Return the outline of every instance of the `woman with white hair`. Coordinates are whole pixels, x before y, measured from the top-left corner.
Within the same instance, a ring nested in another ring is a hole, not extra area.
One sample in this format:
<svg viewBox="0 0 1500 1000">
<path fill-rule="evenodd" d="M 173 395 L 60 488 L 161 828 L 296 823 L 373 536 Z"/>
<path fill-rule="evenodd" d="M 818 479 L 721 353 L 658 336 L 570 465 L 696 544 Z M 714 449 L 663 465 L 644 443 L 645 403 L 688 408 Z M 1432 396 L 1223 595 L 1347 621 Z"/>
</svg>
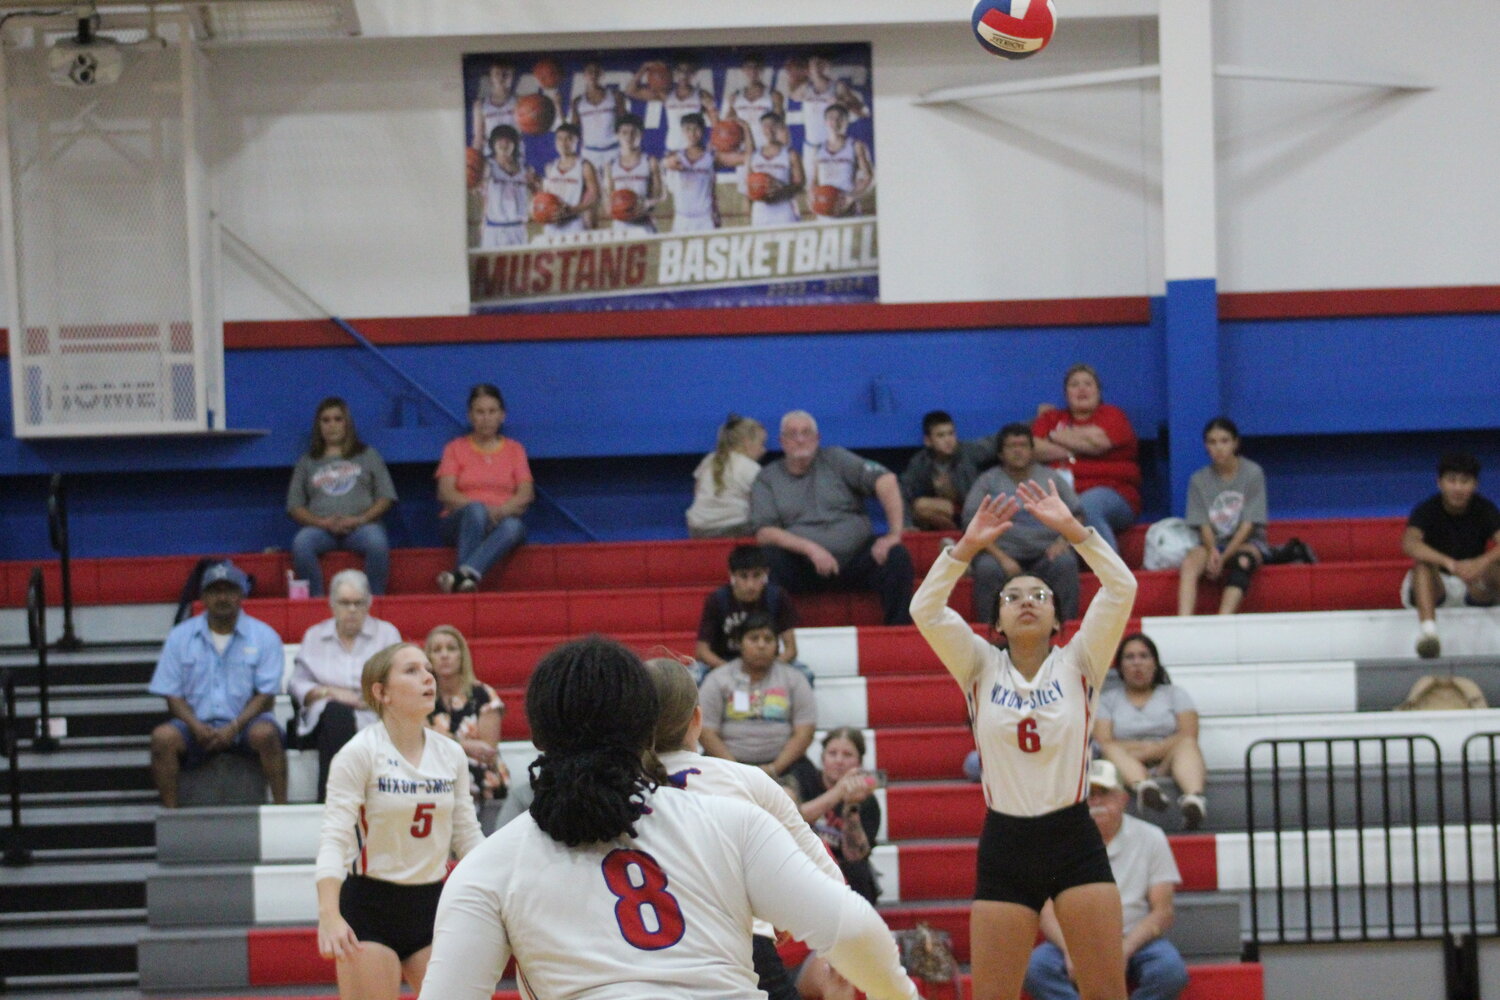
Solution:
<svg viewBox="0 0 1500 1000">
<path fill-rule="evenodd" d="M 372 600 L 369 582 L 364 572 L 349 568 L 335 575 L 329 585 L 329 602 L 334 616 L 310 627 L 303 635 L 287 690 L 300 710 L 297 719 L 298 746 L 317 749 L 319 756 L 317 802 L 325 801 L 329 767 L 336 752 L 360 730 L 375 722 L 375 715 L 364 705 L 360 689 L 361 672 L 365 662 L 372 654 L 401 641 L 396 627 L 369 614 Z"/>
</svg>

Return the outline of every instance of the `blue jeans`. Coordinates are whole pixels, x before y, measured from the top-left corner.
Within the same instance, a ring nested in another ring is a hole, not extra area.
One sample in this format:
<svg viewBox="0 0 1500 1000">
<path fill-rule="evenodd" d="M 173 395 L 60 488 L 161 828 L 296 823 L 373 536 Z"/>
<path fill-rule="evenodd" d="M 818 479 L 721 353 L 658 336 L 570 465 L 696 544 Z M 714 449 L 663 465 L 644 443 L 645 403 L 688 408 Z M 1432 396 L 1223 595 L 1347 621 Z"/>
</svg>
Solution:
<svg viewBox="0 0 1500 1000">
<path fill-rule="evenodd" d="M 524 541 L 525 530 L 520 517 L 505 517 L 491 528 L 488 510 L 483 503 L 474 502 L 442 519 L 440 528 L 445 544 L 457 546 L 456 570 L 469 571 L 477 578 L 482 578 L 491 567 Z"/>
<path fill-rule="evenodd" d="M 1188 972 L 1178 950 L 1167 939 L 1159 938 L 1144 945 L 1126 961 L 1126 982 L 1136 984 L 1129 995 L 1130 1000 L 1175 1000 L 1188 984 Z M 1025 991 L 1035 1000 L 1078 1000 L 1080 994 L 1068 977 L 1065 960 L 1061 951 L 1050 942 L 1042 942 L 1032 953 L 1024 983 Z"/>
<path fill-rule="evenodd" d="M 296 578 L 308 580 L 311 596 L 324 595 L 324 582 L 319 559 L 325 553 L 339 548 L 362 555 L 372 595 L 385 594 L 389 575 L 389 544 L 385 529 L 378 521 L 363 525 L 345 536 L 337 536 L 322 528 L 307 526 L 300 529 L 292 543 L 293 566 Z"/>
<path fill-rule="evenodd" d="M 1094 527 L 1106 543 L 1118 553 L 1119 548 L 1115 532 L 1126 530 L 1135 523 L 1135 512 L 1119 493 L 1108 487 L 1092 487 L 1080 494 L 1080 501 L 1085 514 L 1085 525 Z"/>
</svg>

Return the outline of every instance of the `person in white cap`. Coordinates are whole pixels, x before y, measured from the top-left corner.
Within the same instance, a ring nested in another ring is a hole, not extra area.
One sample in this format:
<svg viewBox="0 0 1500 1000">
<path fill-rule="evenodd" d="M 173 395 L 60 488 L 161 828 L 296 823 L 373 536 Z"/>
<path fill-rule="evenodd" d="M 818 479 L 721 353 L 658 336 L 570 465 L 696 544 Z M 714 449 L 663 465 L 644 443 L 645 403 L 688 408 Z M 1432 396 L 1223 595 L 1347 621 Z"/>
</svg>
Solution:
<svg viewBox="0 0 1500 1000">
<path fill-rule="evenodd" d="M 202 575 L 200 595 L 206 611 L 175 626 L 165 642 L 149 686 L 150 693 L 166 697 L 171 718 L 154 728 L 151 737 L 151 768 L 164 808 L 176 808 L 180 768 L 197 766 L 216 753 L 235 751 L 257 756 L 275 803 L 286 803 L 287 787 L 284 733 L 271 711 L 281 687 L 284 659 L 281 638 L 270 626 L 241 612 L 241 604 L 250 587 L 246 573 L 227 561 L 210 566 Z"/>
<path fill-rule="evenodd" d="M 1180 953 L 1164 935 L 1173 923 L 1175 886 L 1182 881 L 1165 834 L 1158 826 L 1124 814 L 1129 798 L 1114 764 L 1102 759 L 1093 761 L 1089 771 L 1089 811 L 1103 838 L 1122 900 L 1124 917 L 1123 949 L 1127 965 L 1127 980 L 1136 984 L 1130 1000 L 1175 1000 L 1188 983 L 1188 974 Z M 1074 967 L 1050 901 L 1041 913 L 1041 929 L 1046 940 L 1033 950 L 1025 980 L 1025 991 L 1035 1000 L 1078 1000 L 1080 994 L 1072 979 Z"/>
</svg>

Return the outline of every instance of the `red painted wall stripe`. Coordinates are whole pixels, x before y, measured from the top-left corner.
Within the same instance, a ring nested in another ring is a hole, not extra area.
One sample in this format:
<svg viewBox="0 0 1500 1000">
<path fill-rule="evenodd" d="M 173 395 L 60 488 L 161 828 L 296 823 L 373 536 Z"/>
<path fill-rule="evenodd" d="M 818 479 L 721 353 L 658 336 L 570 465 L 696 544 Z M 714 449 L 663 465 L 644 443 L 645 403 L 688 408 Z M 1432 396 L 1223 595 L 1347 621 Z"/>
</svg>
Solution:
<svg viewBox="0 0 1500 1000">
<path fill-rule="evenodd" d="M 740 336 L 985 328 L 1146 324 L 1150 321 L 1150 299 L 1144 296 L 1069 299 L 806 306 L 778 308 L 661 310 L 493 316 L 389 317 L 350 320 L 357 329 L 376 344 L 385 345 L 705 336 Z M 1445 287 L 1220 293 L 1219 312 L 1222 320 L 1256 320 L 1462 314 L 1500 312 L 1500 286 L 1455 286 Z M 328 320 L 226 321 L 225 344 L 228 349 L 268 349 L 348 346 L 349 337 Z M 0 358 L 8 354 L 8 338 L 0 338 Z"/>
</svg>

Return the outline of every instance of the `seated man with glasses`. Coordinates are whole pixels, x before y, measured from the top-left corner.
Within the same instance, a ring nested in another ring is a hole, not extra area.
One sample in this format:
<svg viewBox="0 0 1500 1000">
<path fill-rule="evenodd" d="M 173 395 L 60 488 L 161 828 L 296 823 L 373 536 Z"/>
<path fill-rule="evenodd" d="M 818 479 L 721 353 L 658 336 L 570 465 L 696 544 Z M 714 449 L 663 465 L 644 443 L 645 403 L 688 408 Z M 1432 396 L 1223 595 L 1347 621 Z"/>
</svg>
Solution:
<svg viewBox="0 0 1500 1000">
<path fill-rule="evenodd" d="M 1072 547 L 1062 535 L 1041 523 L 1023 508 L 1015 515 L 1012 527 L 999 537 L 996 543 L 974 557 L 971 565 L 974 579 L 972 619 L 993 624 L 997 618 L 999 594 L 1007 581 L 1024 573 L 1042 579 L 1055 595 L 1058 621 L 1076 618 L 1079 610 L 1079 563 Z M 1083 508 L 1069 481 L 1060 472 L 1037 463 L 1031 429 L 1021 422 L 1004 426 L 996 437 L 1000 464 L 981 474 L 968 493 L 961 518 L 967 526 L 985 497 L 1001 494 L 1015 496 L 1017 484 L 1030 480 L 1046 491 L 1049 482 L 1056 485 L 1059 496 L 1078 519 L 1083 519 Z M 1006 601 L 1030 598 L 1030 590 L 1004 594 Z M 1044 603 L 1048 592 L 1038 589 L 1034 601 Z"/>
<path fill-rule="evenodd" d="M 751 489 L 750 522 L 770 561 L 770 576 L 773 583 L 793 593 L 832 588 L 874 590 L 879 596 L 885 625 L 911 624 L 909 605 L 913 589 L 914 563 L 901 540 L 905 516 L 899 482 L 893 472 L 842 447 L 821 447 L 817 424 L 811 414 L 798 409 L 784 415 L 779 428 L 783 457 L 762 468 Z M 873 495 L 884 510 L 886 533 L 876 536 L 865 503 Z"/>
<path fill-rule="evenodd" d="M 319 756 L 317 801 L 324 802 L 330 764 L 338 750 L 363 728 L 376 722 L 376 714 L 362 703 L 361 676 L 365 661 L 377 652 L 402 640 L 394 625 L 370 616 L 371 590 L 365 573 L 349 568 L 333 576 L 329 589 L 333 617 L 309 627 L 302 638 L 288 690 L 300 708 L 297 722 L 298 746 L 317 749 Z"/>
</svg>

